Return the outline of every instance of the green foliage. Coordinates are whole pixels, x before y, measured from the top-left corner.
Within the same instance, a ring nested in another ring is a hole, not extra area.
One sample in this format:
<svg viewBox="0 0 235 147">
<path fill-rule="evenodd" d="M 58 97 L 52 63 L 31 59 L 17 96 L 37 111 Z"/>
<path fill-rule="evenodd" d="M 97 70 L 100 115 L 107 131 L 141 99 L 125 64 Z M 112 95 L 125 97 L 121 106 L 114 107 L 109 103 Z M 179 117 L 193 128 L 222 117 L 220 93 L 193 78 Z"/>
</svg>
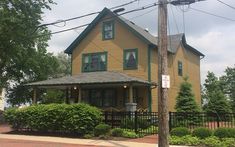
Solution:
<svg viewBox="0 0 235 147">
<path fill-rule="evenodd" d="M 120 128 L 114 128 L 114 130 L 113 128 L 111 132 L 112 136 L 117 137 L 121 137 L 123 134 L 124 130 Z"/>
<path fill-rule="evenodd" d="M 171 145 L 182 145 L 195 146 L 200 145 L 200 139 L 196 137 L 193 137 L 189 135 L 187 135 L 182 137 L 176 136 L 171 136 L 169 141 Z"/>
<path fill-rule="evenodd" d="M 86 134 L 82 137 L 86 139 L 90 139 L 95 136 L 92 134 Z"/>
<path fill-rule="evenodd" d="M 102 118 L 100 110 L 94 107 L 90 106 L 86 104 L 75 104 L 71 105 L 63 104 L 51 104 L 49 105 L 34 105 L 29 107 L 18 109 L 11 109 L 7 110 L 4 114 L 7 122 L 15 129 L 30 129 L 30 130 L 46 132 L 48 131 L 52 132 L 56 132 L 73 133 L 81 135 L 88 134 L 94 130 L 95 126 L 101 122 Z"/>
<path fill-rule="evenodd" d="M 187 76 L 185 79 L 184 77 L 184 81 L 185 82 L 181 83 L 180 88 L 180 92 L 179 90 L 178 95 L 176 99 L 176 104 L 175 108 L 177 112 L 200 112 L 200 110 L 195 100 L 194 94 L 192 92 L 192 85 L 186 80 L 188 80 Z"/>
<path fill-rule="evenodd" d="M 122 135 L 122 137 L 129 138 L 138 138 L 138 136 L 135 132 L 131 131 L 126 131 L 125 129 Z"/>
<path fill-rule="evenodd" d="M 46 94 L 43 96 L 42 101 L 43 104 L 57 103 L 59 104 L 64 103 L 65 99 L 65 95 L 64 92 L 63 92 L 60 90 L 52 89 L 54 90 L 47 90 Z"/>
<path fill-rule="evenodd" d="M 220 114 L 225 113 L 229 113 L 231 112 L 231 108 L 227 100 L 223 91 L 223 89 L 221 85 L 221 81 L 217 78 L 213 72 L 208 72 L 207 77 L 207 78 L 205 81 L 204 87 L 205 87 L 203 96 L 206 103 L 204 106 L 204 110 L 209 113 L 215 113 Z"/>
<path fill-rule="evenodd" d="M 21 79 L 30 78 L 36 74 L 39 75 L 36 70 L 38 68 L 47 68 L 47 66 L 43 67 L 37 67 L 42 60 L 37 61 L 37 55 L 39 55 L 40 50 L 44 50 L 48 46 L 47 41 L 49 40 L 48 29 L 45 27 L 38 27 L 42 19 L 43 12 L 46 8 L 50 10 L 49 4 L 54 4 L 52 0 L 46 0 L 42 1 L 34 0 L 25 0 L 21 1 L 11 0 L 1 0 L 0 11 L 0 22 L 1 26 L 0 33 L 0 41 L 1 39 L 0 50 L 1 54 L 0 55 L 0 87 L 5 87 L 11 80 L 19 82 Z M 37 37 L 40 35 L 45 35 L 42 37 Z"/>
<path fill-rule="evenodd" d="M 191 133 L 188 128 L 182 127 L 176 127 L 178 128 L 173 128 L 170 133 L 172 136 L 176 136 L 180 137 L 188 135 L 192 134 Z"/>
<path fill-rule="evenodd" d="M 201 139 L 203 139 L 211 136 L 212 135 L 212 131 L 210 129 L 201 127 L 199 128 L 197 128 L 193 130 L 192 135 L 197 137 Z"/>
<path fill-rule="evenodd" d="M 227 69 L 225 71 L 225 75 L 220 78 L 220 82 L 221 81 L 224 93 L 227 94 L 230 101 L 232 107 L 232 111 L 235 112 L 235 65 L 232 67 L 227 67 Z"/>
<path fill-rule="evenodd" d="M 235 128 L 217 128 L 214 132 L 214 136 L 218 137 L 219 138 L 235 138 Z"/>
<path fill-rule="evenodd" d="M 96 126 L 94 130 L 94 135 L 97 136 L 102 136 L 100 135 L 109 136 L 110 134 L 111 128 L 112 127 L 106 124 L 100 124 Z"/>
<path fill-rule="evenodd" d="M 207 147 L 224 147 L 219 139 L 220 138 L 214 137 L 216 136 L 213 136 L 206 138 L 203 140 L 202 139 L 202 144 L 203 144 Z"/>
<path fill-rule="evenodd" d="M 223 138 L 221 142 L 222 142 L 222 146 L 229 147 L 235 147 L 235 138 Z"/>
</svg>

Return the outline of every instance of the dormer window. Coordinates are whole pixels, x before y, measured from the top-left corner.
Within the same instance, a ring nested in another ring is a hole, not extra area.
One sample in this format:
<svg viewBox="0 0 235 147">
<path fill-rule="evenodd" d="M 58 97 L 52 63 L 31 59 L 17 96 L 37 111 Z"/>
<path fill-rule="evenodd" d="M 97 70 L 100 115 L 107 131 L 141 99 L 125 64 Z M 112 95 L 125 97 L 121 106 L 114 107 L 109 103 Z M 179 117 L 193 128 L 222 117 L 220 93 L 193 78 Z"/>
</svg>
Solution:
<svg viewBox="0 0 235 147">
<path fill-rule="evenodd" d="M 114 39 L 114 21 L 105 21 L 107 22 L 103 22 L 103 33 L 102 31 L 103 40 L 107 40 Z"/>
</svg>

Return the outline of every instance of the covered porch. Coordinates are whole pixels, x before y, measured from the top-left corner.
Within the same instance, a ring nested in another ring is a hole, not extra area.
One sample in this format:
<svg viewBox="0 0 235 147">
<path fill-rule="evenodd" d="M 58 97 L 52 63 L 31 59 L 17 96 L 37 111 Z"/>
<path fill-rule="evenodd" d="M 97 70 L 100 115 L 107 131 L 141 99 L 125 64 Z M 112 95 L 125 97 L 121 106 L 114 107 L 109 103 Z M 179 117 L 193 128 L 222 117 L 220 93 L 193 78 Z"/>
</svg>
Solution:
<svg viewBox="0 0 235 147">
<path fill-rule="evenodd" d="M 155 88 L 156 84 L 143 80 L 139 78 L 133 77 L 123 73 L 117 72 L 108 71 L 104 72 L 96 72 L 82 73 L 78 75 L 74 76 L 68 76 L 60 78 L 53 79 L 37 82 L 26 84 L 26 86 L 33 87 L 33 95 L 32 102 L 33 104 L 37 103 L 37 89 L 59 89 L 63 90 L 66 94 L 65 103 L 69 104 L 74 103 L 87 103 L 100 108 L 107 111 L 133 111 L 140 110 L 145 111 L 149 110 L 151 103 L 151 88 Z"/>
</svg>

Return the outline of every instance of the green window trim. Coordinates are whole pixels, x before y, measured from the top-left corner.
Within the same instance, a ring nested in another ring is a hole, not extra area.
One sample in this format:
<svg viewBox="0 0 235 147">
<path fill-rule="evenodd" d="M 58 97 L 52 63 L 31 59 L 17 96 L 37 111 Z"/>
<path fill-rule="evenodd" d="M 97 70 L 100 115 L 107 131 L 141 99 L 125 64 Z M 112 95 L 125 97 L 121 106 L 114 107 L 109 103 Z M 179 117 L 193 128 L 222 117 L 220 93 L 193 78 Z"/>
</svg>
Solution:
<svg viewBox="0 0 235 147">
<path fill-rule="evenodd" d="M 88 53 L 82 54 L 82 72 L 88 72 L 103 71 L 107 71 L 107 52 L 99 52 L 95 53 Z M 92 58 L 94 56 L 98 56 L 98 63 L 102 63 L 100 62 L 101 60 L 101 55 L 104 55 L 105 57 L 104 66 L 105 64 L 104 69 L 103 67 L 102 69 L 100 64 L 96 65 L 98 66 L 98 69 L 91 69 L 91 68 L 89 64 L 91 64 Z M 85 69 L 85 57 L 88 57 L 88 69 Z"/>
<path fill-rule="evenodd" d="M 126 70 L 131 70 L 138 69 L 138 49 L 136 48 L 134 49 L 124 49 L 123 58 L 123 69 Z M 127 52 L 128 54 L 130 52 L 135 52 L 135 56 L 136 56 L 135 62 L 136 62 L 134 66 L 130 67 L 127 66 L 127 62 L 128 62 L 126 59 Z"/>
<path fill-rule="evenodd" d="M 102 40 L 110 40 L 114 39 L 115 31 L 115 29 L 114 20 L 109 20 L 111 21 L 107 21 L 103 22 L 102 27 Z M 105 25 L 111 25 L 112 29 L 113 30 L 109 30 L 107 31 L 112 31 L 112 36 L 110 37 L 105 37 L 105 32 L 106 34 L 105 29 Z"/>
<path fill-rule="evenodd" d="M 183 76 L 183 63 L 180 61 L 178 61 L 178 76 Z"/>
</svg>

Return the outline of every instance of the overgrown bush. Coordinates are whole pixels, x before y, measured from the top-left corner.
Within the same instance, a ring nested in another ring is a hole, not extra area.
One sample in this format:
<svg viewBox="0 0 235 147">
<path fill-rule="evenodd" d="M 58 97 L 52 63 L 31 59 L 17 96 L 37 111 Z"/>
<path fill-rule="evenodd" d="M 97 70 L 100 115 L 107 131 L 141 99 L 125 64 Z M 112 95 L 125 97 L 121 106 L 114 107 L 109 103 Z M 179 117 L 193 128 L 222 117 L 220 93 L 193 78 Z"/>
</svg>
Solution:
<svg viewBox="0 0 235 147">
<path fill-rule="evenodd" d="M 212 136 L 210 135 L 212 135 L 212 131 L 210 129 L 201 127 L 199 128 L 194 129 L 192 133 L 194 137 L 195 136 L 199 138 L 202 139 Z"/>
<path fill-rule="evenodd" d="M 214 136 L 218 137 L 219 138 L 235 138 L 235 128 L 219 128 L 214 131 Z"/>
<path fill-rule="evenodd" d="M 180 137 L 188 135 L 192 134 L 191 133 L 188 128 L 182 127 L 176 127 L 178 128 L 173 128 L 170 133 L 172 136 L 176 136 Z"/>
<path fill-rule="evenodd" d="M 114 130 L 113 128 L 111 132 L 112 136 L 117 137 L 121 137 L 122 136 L 124 131 L 122 130 L 124 129 L 118 128 L 114 128 Z"/>
<path fill-rule="evenodd" d="M 35 105 L 19 109 L 14 108 L 7 110 L 4 114 L 6 120 L 13 128 L 18 130 L 21 129 L 29 129 L 34 131 L 51 132 L 74 133 L 80 135 L 88 134 L 94 131 L 95 126 L 102 122 L 102 118 L 101 111 L 98 109 L 87 104 L 74 104 L 70 105 L 66 104 L 51 104 L 47 105 Z"/>
<path fill-rule="evenodd" d="M 94 130 L 94 135 L 97 136 L 102 136 L 100 135 L 109 136 L 110 134 L 111 128 L 112 127 L 106 124 L 100 124 L 96 126 Z"/>
</svg>

